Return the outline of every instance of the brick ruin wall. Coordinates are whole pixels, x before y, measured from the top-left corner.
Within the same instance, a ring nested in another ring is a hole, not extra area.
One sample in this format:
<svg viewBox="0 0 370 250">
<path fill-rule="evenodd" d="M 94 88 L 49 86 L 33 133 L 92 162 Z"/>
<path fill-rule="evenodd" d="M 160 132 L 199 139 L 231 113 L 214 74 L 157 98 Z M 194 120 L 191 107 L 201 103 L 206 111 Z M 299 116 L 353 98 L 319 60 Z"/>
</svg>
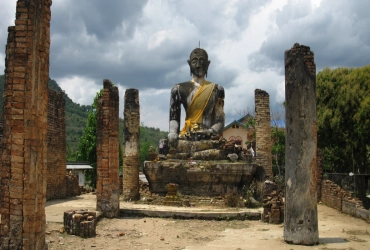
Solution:
<svg viewBox="0 0 370 250">
<path fill-rule="evenodd" d="M 0 166 L 1 189 L 0 194 L 1 200 L 0 249 L 43 249 L 47 248 L 45 241 L 45 209 L 46 195 L 47 121 L 48 89 L 47 84 L 49 76 L 50 23 L 51 15 L 50 9 L 52 0 L 18 0 L 16 8 L 16 15 L 15 26 L 8 27 L 8 38 L 6 47 L 4 101 L 3 113 L 4 121 L 4 128 L 1 149 L 2 160 Z"/>
<path fill-rule="evenodd" d="M 272 158 L 271 151 L 272 147 L 271 134 L 271 121 L 270 114 L 269 95 L 265 90 L 255 89 L 255 98 L 256 128 L 256 163 L 264 168 L 265 172 L 265 178 L 272 180 L 273 176 L 272 167 Z"/>
<path fill-rule="evenodd" d="M 316 156 L 316 169 L 317 167 L 316 174 L 316 183 L 317 199 L 318 203 L 321 199 L 321 189 L 323 173 L 322 162 L 322 153 L 320 149 L 318 148 L 317 147 Z"/>
<path fill-rule="evenodd" d="M 363 205 L 362 201 L 357 198 L 353 197 L 352 193 L 342 190 L 338 185 L 333 182 L 329 180 L 323 180 L 321 188 L 321 201 L 323 204 L 333 208 L 341 212 L 352 215 L 352 216 L 360 218 L 367 220 L 370 220 L 370 210 L 366 210 Z"/>
<path fill-rule="evenodd" d="M 48 200 L 66 197 L 66 142 L 65 119 L 65 101 L 62 92 L 58 92 L 50 89 L 48 91 L 49 98 L 48 105 L 48 114 L 47 119 L 48 123 L 47 138 L 47 144 L 48 148 L 47 155 L 47 176 L 46 199 Z"/>
<path fill-rule="evenodd" d="M 119 180 L 119 99 L 118 88 L 114 86 L 109 80 L 104 80 L 104 87 L 102 96 L 98 101 L 97 142 L 97 184 L 96 188 L 97 202 L 97 210 L 102 212 L 105 217 L 113 218 L 119 216 L 119 197 L 120 193 Z"/>
<path fill-rule="evenodd" d="M 124 114 L 124 155 L 123 192 L 124 200 L 138 200 L 140 195 L 139 192 L 139 159 L 140 147 L 139 143 L 140 123 L 140 114 L 139 95 L 139 91 L 136 89 L 127 89 L 125 93 Z"/>
</svg>

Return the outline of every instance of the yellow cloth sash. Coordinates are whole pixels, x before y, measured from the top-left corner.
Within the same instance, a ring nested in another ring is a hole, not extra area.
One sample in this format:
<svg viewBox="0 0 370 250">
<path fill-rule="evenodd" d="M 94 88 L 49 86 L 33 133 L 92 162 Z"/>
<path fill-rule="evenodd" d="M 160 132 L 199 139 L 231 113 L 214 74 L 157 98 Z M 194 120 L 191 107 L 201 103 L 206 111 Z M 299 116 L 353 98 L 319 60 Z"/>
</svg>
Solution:
<svg viewBox="0 0 370 250">
<path fill-rule="evenodd" d="M 210 98 L 215 85 L 216 84 L 204 80 L 202 84 L 199 88 L 191 102 L 186 111 L 186 117 L 184 126 L 180 134 L 181 136 L 185 134 L 189 129 L 193 128 L 194 124 L 202 123 L 202 118 L 204 110 Z"/>
</svg>

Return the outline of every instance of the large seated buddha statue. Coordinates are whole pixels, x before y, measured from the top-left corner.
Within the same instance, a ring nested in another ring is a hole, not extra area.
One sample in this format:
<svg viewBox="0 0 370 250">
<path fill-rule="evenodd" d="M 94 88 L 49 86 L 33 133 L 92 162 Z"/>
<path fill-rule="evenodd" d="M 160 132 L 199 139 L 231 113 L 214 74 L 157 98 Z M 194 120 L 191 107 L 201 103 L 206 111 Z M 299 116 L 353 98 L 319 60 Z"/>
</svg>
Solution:
<svg viewBox="0 0 370 250">
<path fill-rule="evenodd" d="M 221 137 L 224 126 L 225 119 L 224 108 L 224 90 L 222 86 L 206 80 L 207 73 L 210 63 L 207 52 L 203 49 L 197 48 L 191 52 L 188 62 L 192 78 L 190 81 L 185 82 L 174 85 L 171 91 L 169 132 L 168 137 L 169 151 L 168 158 L 177 159 L 185 159 L 189 158 L 200 159 L 220 159 L 225 157 L 220 149 L 219 137 Z M 185 122 L 183 127 L 180 131 L 181 105 L 183 106 L 186 112 Z"/>
</svg>

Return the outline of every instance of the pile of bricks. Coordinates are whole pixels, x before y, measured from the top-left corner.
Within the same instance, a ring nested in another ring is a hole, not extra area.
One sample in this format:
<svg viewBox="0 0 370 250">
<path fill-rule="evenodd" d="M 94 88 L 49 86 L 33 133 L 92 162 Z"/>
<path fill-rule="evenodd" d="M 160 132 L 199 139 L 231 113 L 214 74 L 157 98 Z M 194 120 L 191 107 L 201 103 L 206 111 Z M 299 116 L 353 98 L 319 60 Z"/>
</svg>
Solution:
<svg viewBox="0 0 370 250">
<path fill-rule="evenodd" d="M 96 236 L 96 229 L 97 219 L 96 212 L 85 210 L 73 211 L 75 210 L 70 210 L 65 212 L 64 213 L 64 219 L 63 217 L 64 227 L 65 231 L 69 234 L 79 236 L 83 238 L 88 238 Z"/>
<path fill-rule="evenodd" d="M 283 222 L 284 220 L 284 203 L 283 194 L 282 190 L 278 190 L 278 186 L 277 184 L 270 181 L 265 181 L 265 184 L 263 196 L 263 212 L 261 216 L 261 220 L 268 223 L 273 224 L 278 224 Z"/>
</svg>

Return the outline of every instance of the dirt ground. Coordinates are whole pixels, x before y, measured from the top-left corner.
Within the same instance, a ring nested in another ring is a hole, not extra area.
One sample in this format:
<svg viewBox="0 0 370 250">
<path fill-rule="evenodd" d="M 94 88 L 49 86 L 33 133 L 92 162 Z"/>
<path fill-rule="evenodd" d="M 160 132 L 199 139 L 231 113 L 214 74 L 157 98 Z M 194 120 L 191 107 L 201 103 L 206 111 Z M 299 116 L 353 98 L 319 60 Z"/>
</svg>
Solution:
<svg viewBox="0 0 370 250">
<path fill-rule="evenodd" d="M 62 211 L 66 211 L 72 207 L 94 207 L 94 199 L 82 200 L 72 203 L 53 201 L 48 203 L 46 208 L 47 222 L 46 239 L 49 249 L 234 249 L 294 249 L 321 249 L 326 250 L 343 249 L 370 249 L 370 224 L 360 219 L 354 218 L 323 205 L 318 204 L 320 244 L 315 246 L 300 246 L 286 244 L 283 239 L 283 225 L 272 225 L 263 223 L 259 221 L 214 221 L 192 220 L 181 220 L 158 218 L 134 218 L 130 217 L 115 219 L 101 219 L 97 225 L 97 237 L 86 239 L 59 232 L 62 227 Z"/>
</svg>

